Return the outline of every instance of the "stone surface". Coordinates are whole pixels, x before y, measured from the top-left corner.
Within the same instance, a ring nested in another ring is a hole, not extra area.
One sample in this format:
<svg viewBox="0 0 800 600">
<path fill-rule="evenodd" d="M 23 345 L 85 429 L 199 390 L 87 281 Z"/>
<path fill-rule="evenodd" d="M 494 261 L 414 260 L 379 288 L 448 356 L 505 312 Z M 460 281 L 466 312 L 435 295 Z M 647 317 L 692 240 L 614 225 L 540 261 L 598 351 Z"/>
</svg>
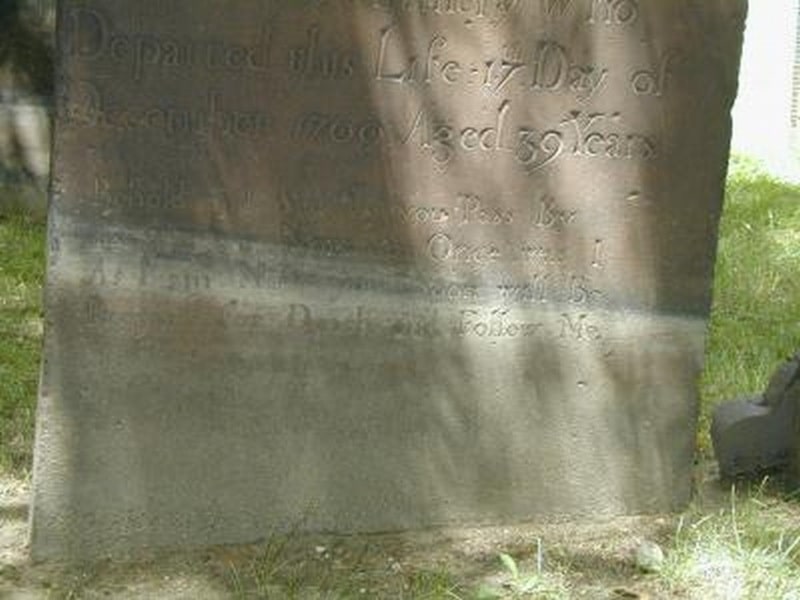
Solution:
<svg viewBox="0 0 800 600">
<path fill-rule="evenodd" d="M 792 431 L 792 422 L 793 410 L 788 403 L 773 407 L 764 404 L 762 395 L 738 398 L 738 399 L 721 404 L 715 410 L 712 422 L 711 434 L 715 455 L 719 464 L 720 475 L 727 477 L 733 477 L 762 472 L 766 470 L 785 468 L 789 463 Z"/>
<path fill-rule="evenodd" d="M 772 376 L 764 393 L 723 403 L 715 409 L 712 421 L 711 436 L 721 476 L 730 477 L 755 474 L 772 469 L 795 469 L 797 448 L 800 444 L 800 430 L 797 425 L 797 415 L 800 410 L 800 354 L 784 363 Z"/>
<path fill-rule="evenodd" d="M 783 375 L 786 379 L 786 390 L 784 400 L 793 410 L 792 429 L 790 444 L 789 483 L 800 491 L 800 352 L 798 352 L 790 363 L 785 369 Z M 791 373 L 791 379 L 787 378 Z"/>
<path fill-rule="evenodd" d="M 397 530 L 453 523 L 505 523 L 538 518 L 636 513 L 680 509 L 690 497 L 697 406 L 695 384 L 701 365 L 744 14 L 744 2 L 597 0 L 399 2 L 383 0 L 128 2 L 117 0 L 66 0 L 61 3 L 44 367 L 38 413 L 31 548 L 36 558 L 114 554 L 152 547 L 248 541 L 293 527 L 340 532 Z"/>
<path fill-rule="evenodd" d="M 665 557 L 662 548 L 656 543 L 649 540 L 644 540 L 636 546 L 634 553 L 634 562 L 637 568 L 644 572 L 651 573 L 659 572 L 663 567 Z"/>
<path fill-rule="evenodd" d="M 792 441 L 789 474 L 790 485 L 794 486 L 795 489 L 800 490 L 800 389 L 795 396 L 794 400 L 795 404 L 795 409 L 793 427 L 793 436 Z"/>
</svg>

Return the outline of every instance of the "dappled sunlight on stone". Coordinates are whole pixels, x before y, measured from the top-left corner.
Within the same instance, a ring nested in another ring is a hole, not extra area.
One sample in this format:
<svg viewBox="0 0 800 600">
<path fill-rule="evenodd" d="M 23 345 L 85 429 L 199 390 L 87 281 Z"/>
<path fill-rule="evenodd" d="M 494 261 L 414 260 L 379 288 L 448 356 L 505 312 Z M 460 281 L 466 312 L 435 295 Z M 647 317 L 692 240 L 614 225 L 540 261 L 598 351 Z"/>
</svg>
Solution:
<svg viewBox="0 0 800 600">
<path fill-rule="evenodd" d="M 743 14 L 742 2 L 545 1 L 541 2 L 304 2 L 196 0 L 178 19 L 172 4 L 64 0 L 61 18 L 46 331 L 34 488 L 32 550 L 36 558 L 118 555 L 148 549 L 248 542 L 293 529 L 344 533 L 398 531 L 453 524 L 510 523 L 567 516 L 577 518 L 676 510 L 689 500 L 699 372 L 710 287 Z"/>
</svg>

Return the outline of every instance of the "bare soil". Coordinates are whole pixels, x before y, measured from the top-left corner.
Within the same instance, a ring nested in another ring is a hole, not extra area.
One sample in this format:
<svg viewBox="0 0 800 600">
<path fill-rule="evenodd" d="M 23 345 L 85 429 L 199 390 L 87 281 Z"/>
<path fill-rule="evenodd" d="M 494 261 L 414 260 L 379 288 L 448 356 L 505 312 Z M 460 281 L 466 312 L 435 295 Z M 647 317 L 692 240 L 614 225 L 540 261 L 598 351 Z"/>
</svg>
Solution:
<svg viewBox="0 0 800 600">
<path fill-rule="evenodd" d="M 446 581 L 457 582 L 456 597 L 469 599 L 483 583 L 509 589 L 509 597 L 536 597 L 512 594 L 513 588 L 497 556 L 502 552 L 515 556 L 522 571 L 536 568 L 538 539 L 544 550 L 545 567 L 567 567 L 571 597 L 597 600 L 605 598 L 645 599 L 691 597 L 673 589 L 667 592 L 656 576 L 639 571 L 633 561 L 634 550 L 644 539 L 667 545 L 679 521 L 675 515 L 616 518 L 600 522 L 448 529 L 390 535 L 327 536 L 300 535 L 255 546 L 218 547 L 199 551 L 162 553 L 123 563 L 106 561 L 88 565 L 30 564 L 27 547 L 28 513 L 30 488 L 27 482 L 0 475 L 0 599 L 29 600 L 60 598 L 180 599 L 207 600 L 230 598 L 446 598 Z M 705 481 L 699 489 L 700 501 L 713 505 L 725 501 L 725 491 L 712 481 Z M 434 595 L 430 590 L 438 589 L 443 595 Z"/>
</svg>

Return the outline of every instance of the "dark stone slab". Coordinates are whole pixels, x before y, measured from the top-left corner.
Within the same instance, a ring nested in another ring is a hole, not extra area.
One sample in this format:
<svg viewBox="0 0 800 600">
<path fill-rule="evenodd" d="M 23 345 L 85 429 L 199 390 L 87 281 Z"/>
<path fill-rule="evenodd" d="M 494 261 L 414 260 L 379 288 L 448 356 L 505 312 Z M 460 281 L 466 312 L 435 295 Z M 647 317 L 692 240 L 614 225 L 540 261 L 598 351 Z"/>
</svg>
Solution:
<svg viewBox="0 0 800 600">
<path fill-rule="evenodd" d="M 711 436 L 721 475 L 728 477 L 753 475 L 769 470 L 796 470 L 797 460 L 797 449 L 800 444 L 796 420 L 800 407 L 800 354 L 783 364 L 773 375 L 764 393 L 723 403 L 716 408 L 712 419 Z"/>
<path fill-rule="evenodd" d="M 789 474 L 790 484 L 800 491 L 800 386 L 795 386 L 792 400 L 794 404 L 793 435 L 791 445 L 791 453 Z"/>
<path fill-rule="evenodd" d="M 697 406 L 695 383 L 701 366 L 745 4 L 729 1 L 548 0 L 544 1 L 175 1 L 67 0 L 61 3 L 45 354 L 38 420 L 31 552 L 39 558 L 121 553 L 143 548 L 247 541 L 290 527 L 346 532 L 662 511 L 682 508 L 690 497 Z"/>
</svg>

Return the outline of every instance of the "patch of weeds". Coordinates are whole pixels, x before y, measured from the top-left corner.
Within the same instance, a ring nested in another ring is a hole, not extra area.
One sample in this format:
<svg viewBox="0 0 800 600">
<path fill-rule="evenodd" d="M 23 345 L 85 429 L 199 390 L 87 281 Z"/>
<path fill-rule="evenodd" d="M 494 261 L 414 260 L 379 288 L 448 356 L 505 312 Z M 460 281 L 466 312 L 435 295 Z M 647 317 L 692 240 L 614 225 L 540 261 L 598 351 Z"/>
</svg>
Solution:
<svg viewBox="0 0 800 600">
<path fill-rule="evenodd" d="M 350 561 L 344 561 L 338 548 L 319 545 L 309 545 L 308 540 L 295 531 L 289 534 L 273 536 L 245 561 L 228 562 L 224 578 L 226 586 L 237 599 L 277 598 L 282 599 L 315 599 L 364 598 L 364 593 L 371 583 L 360 570 L 360 557 L 350 557 Z"/>
<path fill-rule="evenodd" d="M 225 584 L 235 598 L 242 600 L 248 599 L 361 600 L 376 598 L 391 598 L 399 600 L 471 600 L 455 577 L 446 570 L 433 567 L 404 565 L 393 558 L 383 545 L 351 539 L 330 539 L 314 542 L 304 535 L 274 537 L 247 558 L 226 562 L 224 578 Z"/>
<path fill-rule="evenodd" d="M 730 505 L 716 514 L 697 514 L 682 518 L 671 550 L 667 555 L 660 577 L 672 592 L 686 597 L 706 600 L 770 599 L 800 599 L 800 515 L 796 507 L 779 499 L 768 498 L 761 489 L 740 498 L 732 487 Z"/>
<path fill-rule="evenodd" d="M 99 573 L 89 568 L 83 569 L 70 569 L 56 573 L 52 579 L 48 579 L 41 582 L 42 587 L 48 590 L 47 598 L 51 598 L 54 600 L 79 600 L 86 597 L 87 591 L 97 586 L 100 578 Z"/>
<path fill-rule="evenodd" d="M 463 600 L 464 591 L 452 575 L 444 570 L 435 570 L 433 571 L 416 571 L 406 576 L 402 598 L 410 600 Z"/>
<path fill-rule="evenodd" d="M 290 569 L 291 563 L 287 556 L 286 550 L 290 540 L 290 536 L 273 536 L 242 566 L 230 563 L 226 582 L 236 597 L 243 600 L 249 598 L 273 597 L 277 592 L 283 592 L 283 584 L 287 578 L 287 573 Z"/>
<path fill-rule="evenodd" d="M 496 600 L 533 598 L 545 600 L 566 600 L 572 597 L 568 576 L 556 569 L 544 569 L 543 552 L 541 540 L 537 540 L 534 556 L 534 564 L 532 569 L 524 569 L 518 561 L 509 554 L 501 553 L 499 558 L 504 570 L 503 583 L 483 585 L 478 591 L 477 596 L 478 600 Z"/>
<path fill-rule="evenodd" d="M 42 319 L 41 293 L 44 275 L 45 226 L 19 212 L 0 216 L 0 468 L 22 476 L 31 466 L 35 406 L 39 372 Z"/>
</svg>

